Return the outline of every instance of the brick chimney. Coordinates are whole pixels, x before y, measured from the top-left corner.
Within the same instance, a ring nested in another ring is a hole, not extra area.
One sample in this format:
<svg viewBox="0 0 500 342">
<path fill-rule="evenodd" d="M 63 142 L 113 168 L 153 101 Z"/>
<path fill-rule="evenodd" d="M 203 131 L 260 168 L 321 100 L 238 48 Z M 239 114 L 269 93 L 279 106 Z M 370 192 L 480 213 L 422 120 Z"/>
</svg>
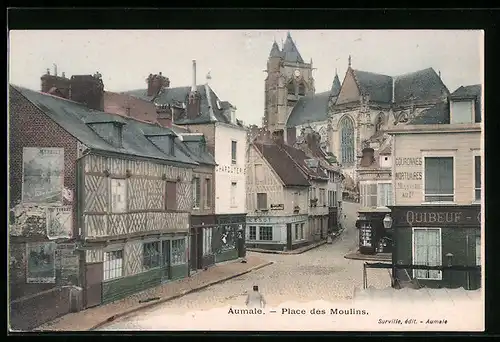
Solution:
<svg viewBox="0 0 500 342">
<path fill-rule="evenodd" d="M 54 71 L 54 75 L 51 75 L 48 68 L 45 74 L 41 76 L 41 92 L 48 93 L 68 99 L 69 97 L 71 80 L 65 77 L 63 72 L 61 77 L 57 75 L 57 69 L 55 66 Z"/>
<path fill-rule="evenodd" d="M 375 160 L 374 155 L 374 149 L 369 147 L 367 147 L 362 150 L 362 154 L 360 164 L 360 166 L 364 167 L 368 167 L 372 165 L 373 164 Z"/>
<path fill-rule="evenodd" d="M 70 100 L 84 104 L 90 108 L 95 110 L 104 111 L 104 87 L 100 73 L 97 73 L 93 75 L 80 75 L 72 76 L 71 79 Z"/>
<path fill-rule="evenodd" d="M 172 123 L 173 112 L 172 108 L 168 105 L 157 105 L 157 112 L 158 116 L 157 117 L 157 121 L 161 126 L 169 128 L 172 128 Z"/>
<path fill-rule="evenodd" d="M 192 83 L 190 92 L 188 96 L 188 101 L 186 107 L 186 113 L 188 119 L 194 119 L 198 117 L 200 113 L 201 98 L 197 88 L 196 79 L 196 60 L 192 60 Z"/>
<path fill-rule="evenodd" d="M 162 71 L 157 74 L 150 74 L 146 80 L 148 85 L 147 92 L 147 96 L 155 96 L 164 88 L 168 88 L 170 84 L 169 78 L 166 77 L 162 75 Z"/>
</svg>

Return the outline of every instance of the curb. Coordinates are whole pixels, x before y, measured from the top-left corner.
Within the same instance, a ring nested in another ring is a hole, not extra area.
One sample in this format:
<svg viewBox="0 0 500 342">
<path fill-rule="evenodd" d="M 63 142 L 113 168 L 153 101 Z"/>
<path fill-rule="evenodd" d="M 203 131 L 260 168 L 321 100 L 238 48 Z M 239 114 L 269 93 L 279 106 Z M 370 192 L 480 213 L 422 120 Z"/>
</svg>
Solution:
<svg viewBox="0 0 500 342">
<path fill-rule="evenodd" d="M 307 246 L 310 248 L 304 248 L 304 249 L 297 252 L 292 251 L 288 252 L 269 250 L 259 249 L 247 248 L 247 251 L 250 251 L 258 253 L 269 254 L 293 255 L 301 254 L 308 251 L 323 245 L 327 243 L 326 241 L 322 241 L 322 242 L 316 244 L 312 246 Z"/>
<path fill-rule="evenodd" d="M 274 263 L 273 260 L 265 263 L 255 266 L 245 271 L 214 281 L 210 282 L 199 287 L 184 291 L 178 294 L 149 303 L 142 306 L 125 311 L 114 315 L 88 329 L 88 331 L 91 331 L 101 327 L 120 318 L 142 310 L 147 309 L 166 302 L 177 299 L 188 294 L 200 291 L 208 287 L 224 282 L 243 275 L 257 270 L 270 265 Z"/>
<path fill-rule="evenodd" d="M 366 256 L 359 256 L 355 255 L 349 256 L 349 254 L 347 254 L 343 256 L 346 259 L 353 260 L 368 261 L 372 261 L 385 262 L 389 263 L 393 261 L 391 259 L 383 258 L 373 258 Z"/>
</svg>

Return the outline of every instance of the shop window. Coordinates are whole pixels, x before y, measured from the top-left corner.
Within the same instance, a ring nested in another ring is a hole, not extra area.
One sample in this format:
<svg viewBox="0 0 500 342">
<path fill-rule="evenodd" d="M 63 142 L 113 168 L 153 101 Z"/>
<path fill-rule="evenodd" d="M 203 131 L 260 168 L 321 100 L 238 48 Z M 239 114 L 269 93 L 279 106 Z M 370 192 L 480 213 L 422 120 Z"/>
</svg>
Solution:
<svg viewBox="0 0 500 342">
<path fill-rule="evenodd" d="M 295 224 L 295 240 L 299 240 L 300 238 L 300 226 L 299 224 Z"/>
<path fill-rule="evenodd" d="M 212 244 L 213 228 L 204 228 L 203 231 L 203 247 L 202 245 L 203 252 L 203 256 L 210 255 L 212 254 Z"/>
<path fill-rule="evenodd" d="M 413 264 L 416 265 L 437 266 L 441 266 L 442 262 L 441 228 L 413 228 Z M 413 272 L 414 278 L 422 279 L 442 280 L 442 271 L 438 270 L 424 270 L 414 269 Z"/>
<path fill-rule="evenodd" d="M 303 222 L 301 225 L 300 234 L 300 238 L 301 240 L 304 239 L 304 229 L 305 225 Z"/>
<path fill-rule="evenodd" d="M 172 266 L 179 265 L 187 263 L 186 238 L 182 238 L 180 239 L 171 240 L 171 264 Z"/>
<path fill-rule="evenodd" d="M 123 276 L 123 250 L 117 250 L 104 253 L 103 271 L 103 280 L 108 280 L 118 278 Z"/>
<path fill-rule="evenodd" d="M 161 257 L 160 248 L 160 244 L 157 240 L 156 242 L 146 243 L 143 244 L 143 268 L 146 270 L 152 269 L 160 266 L 160 255 Z"/>
<path fill-rule="evenodd" d="M 454 164 L 454 157 L 424 157 L 425 167 L 425 182 L 424 184 L 425 202 L 454 202 L 454 176 L 453 172 Z"/>
<path fill-rule="evenodd" d="M 249 226 L 249 231 L 248 240 L 257 240 L 257 231 L 256 226 Z"/>
<path fill-rule="evenodd" d="M 259 240 L 266 241 L 272 241 L 273 239 L 273 230 L 271 226 L 263 226 L 259 227 Z"/>
</svg>

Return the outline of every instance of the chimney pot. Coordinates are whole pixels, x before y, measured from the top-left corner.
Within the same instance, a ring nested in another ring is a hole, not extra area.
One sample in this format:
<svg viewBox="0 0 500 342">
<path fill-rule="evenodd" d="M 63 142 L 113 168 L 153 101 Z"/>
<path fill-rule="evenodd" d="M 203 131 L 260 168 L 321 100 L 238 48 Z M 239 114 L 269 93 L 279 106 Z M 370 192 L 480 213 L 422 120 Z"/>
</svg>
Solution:
<svg viewBox="0 0 500 342">
<path fill-rule="evenodd" d="M 192 60 L 192 83 L 191 92 L 195 92 L 197 91 L 196 76 L 196 60 Z"/>
</svg>

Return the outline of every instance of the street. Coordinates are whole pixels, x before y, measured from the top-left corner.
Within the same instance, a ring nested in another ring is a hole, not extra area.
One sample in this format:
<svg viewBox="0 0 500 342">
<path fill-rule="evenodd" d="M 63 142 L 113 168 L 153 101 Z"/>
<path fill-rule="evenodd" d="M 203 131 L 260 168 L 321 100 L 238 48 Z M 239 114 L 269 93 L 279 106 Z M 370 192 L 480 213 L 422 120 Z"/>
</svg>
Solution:
<svg viewBox="0 0 500 342">
<path fill-rule="evenodd" d="M 276 306 L 288 300 L 303 302 L 321 300 L 327 300 L 346 299 L 351 298 L 355 287 L 362 287 L 362 269 L 363 261 L 345 259 L 343 255 L 357 248 L 357 232 L 355 226 L 357 204 L 344 202 L 343 214 L 347 215 L 343 221 L 344 233 L 331 244 L 326 244 L 299 255 L 259 254 L 265 258 L 274 262 L 274 264 L 250 273 L 184 296 L 122 319 L 100 329 L 104 330 L 167 329 L 168 321 L 164 316 L 181 314 L 231 305 L 243 305 L 248 291 L 252 290 L 252 285 L 258 285 L 260 291 L 264 296 L 268 306 Z M 380 288 L 390 286 L 390 277 L 386 269 L 372 269 L 367 271 L 368 285 Z"/>
</svg>

